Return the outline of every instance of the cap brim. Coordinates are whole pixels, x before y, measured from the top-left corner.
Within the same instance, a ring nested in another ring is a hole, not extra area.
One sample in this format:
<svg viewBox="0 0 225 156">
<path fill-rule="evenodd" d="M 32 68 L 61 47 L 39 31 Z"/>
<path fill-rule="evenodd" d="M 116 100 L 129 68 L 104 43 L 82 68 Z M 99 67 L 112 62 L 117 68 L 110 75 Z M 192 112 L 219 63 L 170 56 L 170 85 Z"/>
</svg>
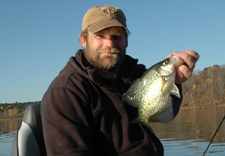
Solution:
<svg viewBox="0 0 225 156">
<path fill-rule="evenodd" d="M 110 19 L 112 20 L 107 20 L 99 22 L 93 25 L 89 26 L 88 31 L 92 32 L 90 33 L 95 33 L 107 28 L 114 27 L 122 27 L 128 32 L 126 33 L 130 33 L 130 32 L 126 27 L 116 20 L 114 20 Z"/>
</svg>

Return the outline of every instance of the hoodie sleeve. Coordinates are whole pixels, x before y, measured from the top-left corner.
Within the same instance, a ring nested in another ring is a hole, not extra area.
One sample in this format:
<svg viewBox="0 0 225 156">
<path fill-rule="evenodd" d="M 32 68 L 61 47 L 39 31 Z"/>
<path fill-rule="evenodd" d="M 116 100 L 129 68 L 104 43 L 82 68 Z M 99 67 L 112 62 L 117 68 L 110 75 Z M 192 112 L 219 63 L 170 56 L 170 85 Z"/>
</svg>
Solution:
<svg viewBox="0 0 225 156">
<path fill-rule="evenodd" d="M 74 155 L 81 156 L 86 155 L 84 156 L 89 156 L 93 155 L 92 151 L 90 147 L 91 142 L 90 125 L 91 115 L 89 107 L 83 102 L 81 98 L 68 89 L 59 87 L 58 88 L 54 88 L 49 91 L 44 95 L 41 105 L 41 110 L 43 129 L 45 143 L 46 145 L 47 155 L 70 156 Z"/>
</svg>

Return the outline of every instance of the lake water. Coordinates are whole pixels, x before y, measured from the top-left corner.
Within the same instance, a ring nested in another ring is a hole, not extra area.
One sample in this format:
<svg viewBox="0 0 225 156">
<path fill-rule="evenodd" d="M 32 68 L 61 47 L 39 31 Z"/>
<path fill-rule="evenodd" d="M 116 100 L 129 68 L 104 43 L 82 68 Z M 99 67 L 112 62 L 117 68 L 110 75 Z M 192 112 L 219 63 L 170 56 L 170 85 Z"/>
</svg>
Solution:
<svg viewBox="0 0 225 156">
<path fill-rule="evenodd" d="M 0 120 L 0 156 L 8 156 L 10 155 L 11 145 L 13 141 L 14 137 L 16 133 L 16 131 L 20 125 L 22 120 L 20 119 L 9 119 L 7 120 Z"/>
<path fill-rule="evenodd" d="M 151 124 L 153 129 L 162 142 L 164 146 L 165 150 L 165 156 L 192 156 L 203 155 L 203 154 L 214 134 L 225 114 L 225 107 L 210 107 L 212 108 L 190 109 L 182 109 L 179 113 L 175 120 L 168 124 L 164 124 L 154 123 Z M 16 132 L 21 122 L 21 119 L 11 119 L 9 120 L 0 120 L 0 156 L 6 156 L 10 155 L 11 145 Z M 205 156 L 225 156 L 225 121 L 224 121 L 208 150 Z"/>
</svg>

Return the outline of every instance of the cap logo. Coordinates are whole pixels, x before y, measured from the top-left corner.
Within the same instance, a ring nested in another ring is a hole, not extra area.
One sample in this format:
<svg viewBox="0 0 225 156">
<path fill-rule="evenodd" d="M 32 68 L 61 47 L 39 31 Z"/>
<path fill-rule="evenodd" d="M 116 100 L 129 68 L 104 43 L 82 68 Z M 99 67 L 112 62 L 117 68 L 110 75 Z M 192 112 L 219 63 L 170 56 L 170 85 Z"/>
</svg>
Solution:
<svg viewBox="0 0 225 156">
<path fill-rule="evenodd" d="M 111 7 L 104 7 L 100 10 L 102 10 L 102 12 L 108 15 L 110 15 L 115 14 L 117 10 L 115 8 Z"/>
</svg>

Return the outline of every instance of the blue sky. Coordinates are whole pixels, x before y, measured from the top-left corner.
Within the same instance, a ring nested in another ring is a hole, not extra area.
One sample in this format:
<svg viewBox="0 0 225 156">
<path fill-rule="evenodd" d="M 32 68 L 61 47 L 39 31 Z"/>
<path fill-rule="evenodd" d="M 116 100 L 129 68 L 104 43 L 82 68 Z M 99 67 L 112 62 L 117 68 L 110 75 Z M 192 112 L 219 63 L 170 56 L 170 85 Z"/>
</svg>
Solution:
<svg viewBox="0 0 225 156">
<path fill-rule="evenodd" d="M 0 103 L 26 102 L 29 101 L 40 101 L 43 95 L 51 82 L 68 61 L 69 57 L 75 55 L 77 49 L 81 48 L 78 38 L 81 28 L 82 19 L 87 10 L 93 6 L 107 4 L 119 7 L 123 10 L 127 18 L 128 27 L 131 32 L 129 39 L 129 45 L 127 50 L 127 54 L 139 59 L 139 62 L 144 64 L 148 67 L 163 59 L 169 54 L 175 51 L 182 51 L 192 49 L 198 52 L 201 56 L 199 61 L 196 66 L 195 70 L 202 70 L 206 67 L 216 65 L 224 65 L 225 53 L 225 0 L 104 0 L 41 0 L 37 1 L 31 0 L 1 0 L 0 3 L 0 97 Z"/>
</svg>

